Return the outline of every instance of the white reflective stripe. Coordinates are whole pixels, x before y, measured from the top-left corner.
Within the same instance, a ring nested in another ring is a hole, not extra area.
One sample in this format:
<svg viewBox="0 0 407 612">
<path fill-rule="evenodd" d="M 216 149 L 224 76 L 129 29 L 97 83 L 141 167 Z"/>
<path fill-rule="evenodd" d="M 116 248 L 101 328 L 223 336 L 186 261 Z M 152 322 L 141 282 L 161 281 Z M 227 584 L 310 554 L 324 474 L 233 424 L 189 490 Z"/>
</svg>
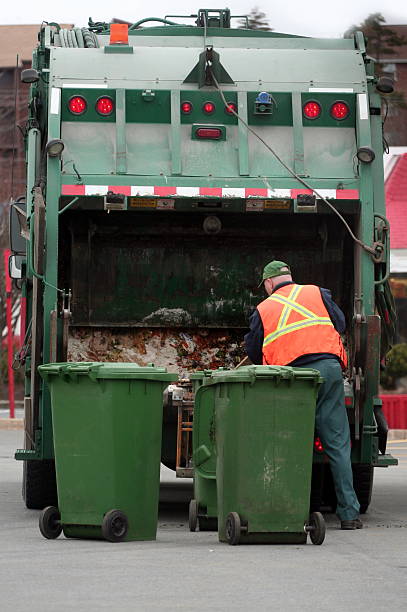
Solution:
<svg viewBox="0 0 407 612">
<path fill-rule="evenodd" d="M 108 191 L 108 186 L 104 185 L 85 185 L 85 195 L 89 196 L 94 195 L 106 195 Z"/>
<path fill-rule="evenodd" d="M 355 89 L 351 88 L 341 88 L 333 87 L 335 88 L 324 87 L 326 88 L 320 87 L 311 87 L 307 90 L 310 92 L 321 93 L 353 93 Z"/>
<path fill-rule="evenodd" d="M 368 112 L 367 94 L 363 93 L 365 94 L 358 94 L 357 97 L 358 97 L 359 115 L 360 120 L 367 120 L 369 115 Z"/>
<path fill-rule="evenodd" d="M 62 86 L 64 88 L 71 88 L 90 89 L 103 89 L 108 87 L 108 84 L 104 82 L 100 83 L 82 83 L 76 82 L 78 83 L 63 83 Z"/>
<path fill-rule="evenodd" d="M 222 188 L 222 196 L 224 197 L 228 197 L 245 198 L 245 188 Z"/>
<path fill-rule="evenodd" d="M 61 88 L 55 88 L 53 87 L 51 91 L 50 110 L 50 114 L 54 114 L 58 115 L 60 112 Z"/>
<path fill-rule="evenodd" d="M 189 197 L 194 197 L 199 196 L 199 187 L 178 187 L 176 190 L 176 195 L 180 196 Z"/>
<path fill-rule="evenodd" d="M 131 194 L 132 196 L 136 196 L 155 195 L 154 192 L 154 186 L 131 186 Z"/>
<path fill-rule="evenodd" d="M 291 198 L 291 190 L 289 189 L 268 189 L 268 197 L 271 198 Z"/>
<path fill-rule="evenodd" d="M 334 189 L 319 189 L 315 188 L 315 189 L 321 197 L 335 199 L 336 197 L 336 190 Z M 318 200 L 318 196 L 317 194 L 317 198 Z"/>
</svg>

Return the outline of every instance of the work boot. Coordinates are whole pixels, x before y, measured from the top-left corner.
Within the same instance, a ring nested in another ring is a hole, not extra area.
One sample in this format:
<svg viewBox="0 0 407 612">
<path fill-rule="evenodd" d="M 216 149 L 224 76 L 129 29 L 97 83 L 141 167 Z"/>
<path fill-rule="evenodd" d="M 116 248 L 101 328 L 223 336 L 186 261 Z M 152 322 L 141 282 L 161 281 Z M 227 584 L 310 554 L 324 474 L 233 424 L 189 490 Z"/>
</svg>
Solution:
<svg viewBox="0 0 407 612">
<path fill-rule="evenodd" d="M 359 517 L 351 520 L 342 520 L 341 523 L 341 529 L 344 530 L 350 530 L 361 529 L 363 528 L 363 524 Z"/>
</svg>

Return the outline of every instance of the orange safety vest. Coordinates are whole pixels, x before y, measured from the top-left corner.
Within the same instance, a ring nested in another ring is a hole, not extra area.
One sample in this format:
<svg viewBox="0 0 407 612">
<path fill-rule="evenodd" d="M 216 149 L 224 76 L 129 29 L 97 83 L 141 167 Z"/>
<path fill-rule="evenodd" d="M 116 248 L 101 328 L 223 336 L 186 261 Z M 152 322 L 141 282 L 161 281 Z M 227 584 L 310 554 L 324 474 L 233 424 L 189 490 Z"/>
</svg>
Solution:
<svg viewBox="0 0 407 612">
<path fill-rule="evenodd" d="M 257 306 L 264 327 L 263 356 L 263 364 L 278 365 L 286 365 L 305 354 L 326 353 L 336 355 L 339 359 L 343 369 L 347 364 L 347 356 L 339 334 L 335 329 L 323 301 L 319 287 L 312 285 L 303 285 L 292 284 L 283 286 Z"/>
</svg>

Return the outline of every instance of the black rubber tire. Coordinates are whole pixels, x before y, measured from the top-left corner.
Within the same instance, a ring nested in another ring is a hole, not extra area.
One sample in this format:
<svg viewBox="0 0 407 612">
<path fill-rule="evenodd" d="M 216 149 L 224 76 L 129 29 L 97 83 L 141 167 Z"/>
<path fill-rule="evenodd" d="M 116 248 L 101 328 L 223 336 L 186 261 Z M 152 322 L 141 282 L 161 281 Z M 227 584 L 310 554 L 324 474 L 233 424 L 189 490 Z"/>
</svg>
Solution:
<svg viewBox="0 0 407 612">
<path fill-rule="evenodd" d="M 60 522 L 60 513 L 57 507 L 53 506 L 48 506 L 41 511 L 39 518 L 39 527 L 40 531 L 44 538 L 50 539 L 54 539 L 58 538 L 62 531 L 62 526 Z"/>
<path fill-rule="evenodd" d="M 58 506 L 56 478 L 55 469 L 55 464 L 54 460 L 30 460 L 23 462 L 23 471 L 22 494 L 23 498 L 28 509 L 42 509 L 48 506 Z"/>
<path fill-rule="evenodd" d="M 373 484 L 374 470 L 373 466 L 366 464 L 355 464 L 352 466 L 353 472 L 353 479 L 354 489 L 360 505 L 360 514 L 365 514 L 370 504 L 371 500 Z"/>
<path fill-rule="evenodd" d="M 320 545 L 324 542 L 326 530 L 324 518 L 320 512 L 314 512 L 310 514 L 309 524 L 313 529 L 309 531 L 311 542 L 315 545 Z"/>
<path fill-rule="evenodd" d="M 192 498 L 189 504 L 189 529 L 191 532 L 195 532 L 197 527 L 198 521 L 198 504 L 196 500 Z"/>
<path fill-rule="evenodd" d="M 121 511 L 116 509 L 112 509 L 106 513 L 103 519 L 102 526 L 102 534 L 104 538 L 108 541 L 113 542 L 119 542 L 123 540 L 127 534 L 128 528 L 128 520 L 126 515 Z"/>
<path fill-rule="evenodd" d="M 226 520 L 225 527 L 226 541 L 231 545 L 237 545 L 240 543 L 241 533 L 241 522 L 239 514 L 235 512 L 228 513 Z"/>
</svg>

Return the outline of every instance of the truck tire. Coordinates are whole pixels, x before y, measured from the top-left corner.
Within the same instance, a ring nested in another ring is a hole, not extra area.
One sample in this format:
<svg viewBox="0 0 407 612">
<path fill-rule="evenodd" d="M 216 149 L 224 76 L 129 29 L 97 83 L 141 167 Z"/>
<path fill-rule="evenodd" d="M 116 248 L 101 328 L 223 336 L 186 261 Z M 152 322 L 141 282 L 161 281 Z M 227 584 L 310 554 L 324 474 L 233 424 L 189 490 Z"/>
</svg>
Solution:
<svg viewBox="0 0 407 612">
<path fill-rule="evenodd" d="M 371 499 L 373 483 L 374 470 L 373 466 L 366 464 L 355 464 L 352 466 L 353 472 L 354 489 L 360 504 L 360 513 L 363 514 L 367 512 Z"/>
<path fill-rule="evenodd" d="M 22 495 L 28 509 L 39 509 L 41 510 L 47 506 L 58 506 L 55 468 L 55 464 L 54 460 L 30 460 L 23 463 L 23 472 Z"/>
</svg>

